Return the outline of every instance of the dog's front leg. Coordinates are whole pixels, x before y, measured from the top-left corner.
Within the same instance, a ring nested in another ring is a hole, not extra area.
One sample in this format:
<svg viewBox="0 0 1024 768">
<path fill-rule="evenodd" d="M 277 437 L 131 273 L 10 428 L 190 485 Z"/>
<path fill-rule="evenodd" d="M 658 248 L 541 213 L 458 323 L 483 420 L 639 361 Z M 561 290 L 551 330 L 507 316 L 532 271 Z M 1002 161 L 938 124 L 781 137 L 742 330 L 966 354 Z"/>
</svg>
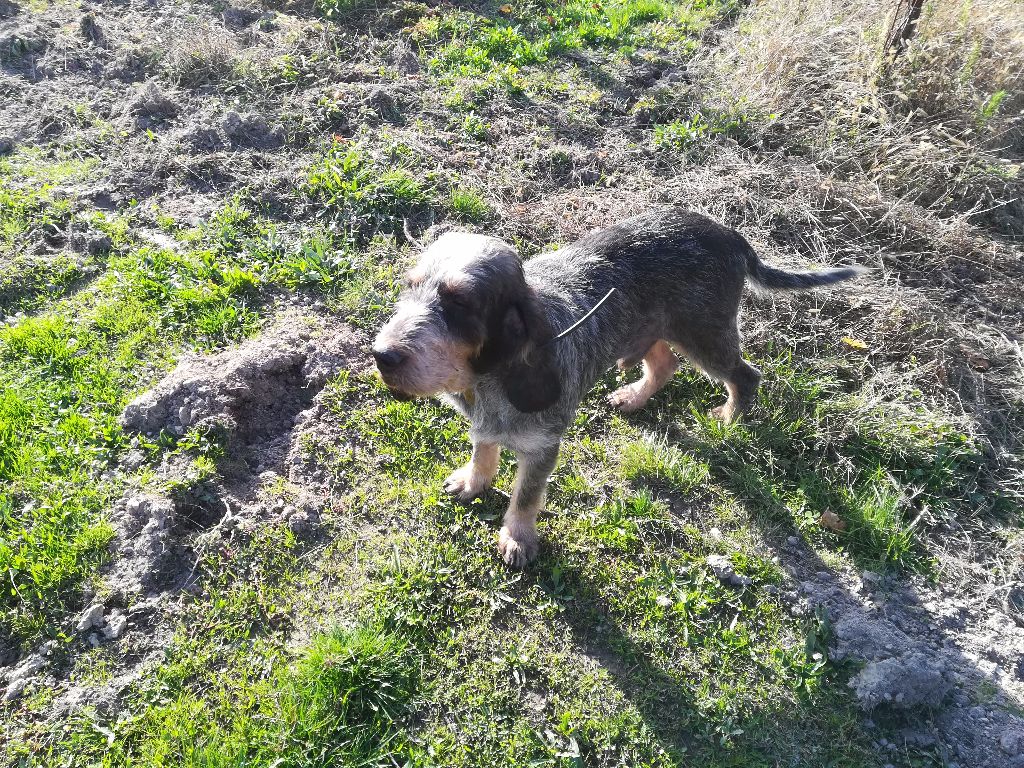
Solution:
<svg viewBox="0 0 1024 768">
<path fill-rule="evenodd" d="M 509 508 L 504 517 L 499 536 L 499 551 L 507 565 L 521 569 L 537 555 L 539 542 L 536 527 L 536 519 L 544 500 L 548 479 L 556 464 L 558 455 L 558 445 L 528 453 L 517 451 L 518 468 Z"/>
<path fill-rule="evenodd" d="M 474 442 L 471 459 L 467 464 L 454 472 L 446 479 L 444 484 L 445 490 L 463 501 L 468 501 L 478 496 L 489 488 L 499 468 L 500 448 L 496 443 Z"/>
</svg>

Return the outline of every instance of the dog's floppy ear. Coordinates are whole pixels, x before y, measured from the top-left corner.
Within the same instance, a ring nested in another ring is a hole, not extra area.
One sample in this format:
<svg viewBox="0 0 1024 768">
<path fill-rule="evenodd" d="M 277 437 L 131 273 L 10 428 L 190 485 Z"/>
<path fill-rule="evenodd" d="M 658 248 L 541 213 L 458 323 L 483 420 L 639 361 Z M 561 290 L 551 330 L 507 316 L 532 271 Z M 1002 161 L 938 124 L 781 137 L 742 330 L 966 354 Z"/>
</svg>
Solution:
<svg viewBox="0 0 1024 768">
<path fill-rule="evenodd" d="M 509 305 L 502 320 L 502 344 L 507 353 L 504 361 L 495 371 L 505 394 L 516 409 L 525 413 L 541 411 L 553 405 L 561 395 L 561 384 L 552 349 L 543 346 L 550 338 L 549 327 L 531 295 Z"/>
</svg>

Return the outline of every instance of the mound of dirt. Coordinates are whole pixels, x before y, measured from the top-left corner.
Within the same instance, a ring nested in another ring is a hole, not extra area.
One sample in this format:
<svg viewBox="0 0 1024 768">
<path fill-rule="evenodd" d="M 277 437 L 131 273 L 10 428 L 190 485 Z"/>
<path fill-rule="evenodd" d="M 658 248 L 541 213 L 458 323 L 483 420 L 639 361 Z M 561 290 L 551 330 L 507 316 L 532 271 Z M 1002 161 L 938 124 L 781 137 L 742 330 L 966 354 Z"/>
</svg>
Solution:
<svg viewBox="0 0 1024 768">
<path fill-rule="evenodd" d="M 317 530 L 322 496 L 300 473 L 290 471 L 300 431 L 316 428 L 310 416 L 315 397 L 332 377 L 344 370 L 359 371 L 367 365 L 363 338 L 345 324 L 297 313 L 287 313 L 262 336 L 214 355 L 194 355 L 185 359 L 157 386 L 135 399 L 125 409 L 120 420 L 127 431 L 182 436 L 191 429 L 216 437 L 226 452 L 219 465 L 222 477 L 215 482 L 190 483 L 188 457 L 168 457 L 156 473 L 179 489 L 170 496 L 134 492 L 116 503 L 111 517 L 117 532 L 113 562 L 105 574 L 108 590 L 128 604 L 142 596 L 185 586 L 201 547 L 252 522 L 275 517 L 287 523 L 297 535 L 309 535 Z M 284 477 L 296 484 L 290 505 L 281 500 L 268 505 L 261 498 L 261 490 Z M 125 461 L 138 464 L 141 452 Z"/>
<path fill-rule="evenodd" d="M 272 332 L 214 356 L 193 356 L 183 360 L 167 378 L 129 404 L 122 415 L 122 424 L 128 430 L 155 434 L 163 430 L 182 436 L 188 429 L 218 427 L 228 434 L 249 441 L 290 429 L 295 415 L 306 407 L 328 379 L 344 370 L 365 367 L 365 356 L 359 351 L 362 341 L 348 326 L 341 325 L 330 332 L 292 317 Z"/>
<path fill-rule="evenodd" d="M 284 132 L 279 128 L 272 128 L 265 118 L 257 114 L 242 114 L 232 111 L 226 114 L 221 123 L 221 128 L 231 145 L 259 149 L 275 149 L 281 147 L 284 143 Z"/>
<path fill-rule="evenodd" d="M 149 120 L 161 120 L 175 117 L 179 111 L 179 106 L 177 102 L 158 86 L 155 80 L 149 80 L 136 88 L 132 96 L 128 101 L 125 108 L 126 113 L 137 118 L 141 122 Z"/>
<path fill-rule="evenodd" d="M 831 658 L 862 666 L 849 684 L 870 721 L 915 723 L 904 734 L 907 744 L 916 746 L 949 745 L 948 766 L 1024 766 L 1024 742 L 1018 743 L 1013 734 L 1024 733 L 1024 720 L 1016 712 L 1014 700 L 1024 694 L 1020 661 L 1024 656 L 1024 631 L 1010 616 L 966 600 L 962 594 L 924 589 L 914 583 L 901 583 L 865 570 L 858 583 L 849 583 L 827 571 L 809 571 L 815 560 L 793 540 L 786 549 L 797 557 L 787 562 L 809 605 L 824 613 L 831 621 Z M 987 688 L 999 692 L 993 695 L 981 695 Z"/>
<path fill-rule="evenodd" d="M 156 470 L 155 489 L 169 484 L 184 491 L 134 490 L 113 504 L 109 515 L 116 532 L 110 561 L 102 572 L 103 584 L 68 629 L 79 636 L 79 650 L 115 641 L 132 650 L 118 664 L 108 682 L 68 686 L 51 667 L 48 645 L 8 669 L 0 668 L 0 701 L 10 701 L 23 696 L 30 685 L 57 690 L 53 712 L 72 714 L 87 705 L 103 711 L 116 706 L 120 693 L 158 658 L 173 632 L 171 598 L 194 585 L 198 562 L 209 546 L 229 541 L 256 524 L 270 520 L 286 523 L 296 536 L 311 537 L 321 529 L 320 512 L 328 501 L 325 480 L 311 468 L 301 444 L 314 434 L 331 440 L 330 416 L 319 394 L 329 380 L 343 371 L 360 372 L 368 366 L 364 338 L 344 323 L 299 311 L 287 311 L 259 337 L 217 354 L 187 356 L 164 380 L 129 404 L 120 418 L 126 431 L 182 435 L 192 428 L 216 433 L 227 453 L 218 464 L 221 478 L 189 485 L 190 458 L 171 453 Z M 135 448 L 122 462 L 130 468 L 145 462 L 144 452 Z M 290 485 L 287 500 L 277 490 L 284 480 Z"/>
</svg>

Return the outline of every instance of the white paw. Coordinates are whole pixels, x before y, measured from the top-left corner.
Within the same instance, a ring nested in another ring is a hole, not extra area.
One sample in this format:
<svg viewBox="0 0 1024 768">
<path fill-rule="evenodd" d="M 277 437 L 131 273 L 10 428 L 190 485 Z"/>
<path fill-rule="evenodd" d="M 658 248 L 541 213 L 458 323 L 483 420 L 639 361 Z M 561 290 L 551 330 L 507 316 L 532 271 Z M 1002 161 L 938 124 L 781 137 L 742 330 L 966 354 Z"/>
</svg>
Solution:
<svg viewBox="0 0 1024 768">
<path fill-rule="evenodd" d="M 720 421 L 725 425 L 729 425 L 739 420 L 741 414 L 736 414 L 734 409 L 728 402 L 720 406 L 713 408 L 708 415 Z"/>
<path fill-rule="evenodd" d="M 512 568 L 519 569 L 526 567 L 537 555 L 539 547 L 539 539 L 534 528 L 521 528 L 511 529 L 507 526 L 503 526 L 499 533 L 498 549 L 505 563 Z"/>
<path fill-rule="evenodd" d="M 608 402 L 619 410 L 624 413 L 630 413 L 639 410 L 647 402 L 647 398 L 642 397 L 639 389 L 634 383 L 620 388 L 611 393 L 607 398 Z"/>
<path fill-rule="evenodd" d="M 445 491 L 463 501 L 469 501 L 485 492 L 490 484 L 490 480 L 473 471 L 472 465 L 468 464 L 453 472 L 444 482 Z"/>
</svg>

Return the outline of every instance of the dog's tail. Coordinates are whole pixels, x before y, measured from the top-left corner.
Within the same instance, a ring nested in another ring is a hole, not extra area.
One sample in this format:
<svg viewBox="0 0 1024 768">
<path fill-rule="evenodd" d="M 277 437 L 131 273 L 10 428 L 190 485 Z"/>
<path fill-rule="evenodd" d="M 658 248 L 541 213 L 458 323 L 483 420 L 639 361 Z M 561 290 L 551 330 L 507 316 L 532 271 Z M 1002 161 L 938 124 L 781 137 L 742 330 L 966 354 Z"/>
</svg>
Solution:
<svg viewBox="0 0 1024 768">
<path fill-rule="evenodd" d="M 826 286 L 862 275 L 866 270 L 858 266 L 851 266 L 810 271 L 788 271 L 769 266 L 762 262 L 752 248 L 748 246 L 746 254 L 747 277 L 757 287 L 767 291 L 797 291 Z"/>
</svg>

